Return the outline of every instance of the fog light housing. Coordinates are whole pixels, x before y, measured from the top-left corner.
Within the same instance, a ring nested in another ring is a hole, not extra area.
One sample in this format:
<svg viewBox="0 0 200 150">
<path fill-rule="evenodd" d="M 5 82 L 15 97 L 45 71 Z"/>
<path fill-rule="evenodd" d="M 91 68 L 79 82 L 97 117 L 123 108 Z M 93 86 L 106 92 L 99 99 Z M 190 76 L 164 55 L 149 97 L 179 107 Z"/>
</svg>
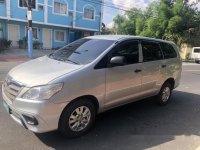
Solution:
<svg viewBox="0 0 200 150">
<path fill-rule="evenodd" d="M 23 115 L 24 118 L 27 124 L 32 125 L 33 125 L 37 126 L 38 124 L 38 122 L 36 118 L 35 117 Z"/>
</svg>

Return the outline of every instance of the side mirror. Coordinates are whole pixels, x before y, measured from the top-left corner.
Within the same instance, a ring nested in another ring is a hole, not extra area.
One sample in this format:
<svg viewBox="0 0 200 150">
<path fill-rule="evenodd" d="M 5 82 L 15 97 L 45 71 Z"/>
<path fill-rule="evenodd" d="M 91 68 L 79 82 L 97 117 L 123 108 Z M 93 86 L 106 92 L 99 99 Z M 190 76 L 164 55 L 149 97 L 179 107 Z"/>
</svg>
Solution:
<svg viewBox="0 0 200 150">
<path fill-rule="evenodd" d="M 112 57 L 110 61 L 110 66 L 112 67 L 119 66 L 123 66 L 125 63 L 125 57 L 123 56 L 114 56 L 116 57 Z"/>
</svg>

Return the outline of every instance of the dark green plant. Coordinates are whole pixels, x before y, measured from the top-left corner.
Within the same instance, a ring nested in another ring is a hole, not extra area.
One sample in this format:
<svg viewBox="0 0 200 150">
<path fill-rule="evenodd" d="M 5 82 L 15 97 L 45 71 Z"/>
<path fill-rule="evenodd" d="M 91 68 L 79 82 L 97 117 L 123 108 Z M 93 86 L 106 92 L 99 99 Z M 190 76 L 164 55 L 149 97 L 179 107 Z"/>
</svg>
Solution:
<svg viewBox="0 0 200 150">
<path fill-rule="evenodd" d="M 13 41 L 9 40 L 3 38 L 1 39 L 0 40 L 0 47 L 1 51 L 3 49 L 9 48 L 11 46 L 12 42 Z"/>
<path fill-rule="evenodd" d="M 19 48 L 26 49 L 27 47 L 27 38 L 25 36 L 24 38 L 18 41 L 19 47 Z"/>
<path fill-rule="evenodd" d="M 44 44 L 38 41 L 34 41 L 33 44 L 33 48 L 36 49 L 41 49 L 43 45 Z"/>
</svg>

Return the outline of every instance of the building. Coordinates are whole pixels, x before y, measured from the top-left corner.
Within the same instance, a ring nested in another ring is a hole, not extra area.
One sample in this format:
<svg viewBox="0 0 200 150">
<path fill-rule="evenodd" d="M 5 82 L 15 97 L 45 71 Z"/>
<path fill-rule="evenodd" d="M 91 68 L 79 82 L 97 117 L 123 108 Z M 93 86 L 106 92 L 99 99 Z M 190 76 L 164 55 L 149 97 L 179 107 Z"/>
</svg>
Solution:
<svg viewBox="0 0 200 150">
<path fill-rule="evenodd" d="M 33 39 L 42 43 L 45 49 L 62 47 L 68 43 L 85 36 L 93 35 L 101 30 L 102 14 L 102 6 L 101 4 L 102 0 L 32 0 L 33 2 L 32 6 L 33 12 Z M 25 0 L 0 0 L 0 38 L 5 38 L 12 41 L 12 47 L 18 47 L 18 41 L 26 37 L 27 31 L 27 6 Z"/>
</svg>

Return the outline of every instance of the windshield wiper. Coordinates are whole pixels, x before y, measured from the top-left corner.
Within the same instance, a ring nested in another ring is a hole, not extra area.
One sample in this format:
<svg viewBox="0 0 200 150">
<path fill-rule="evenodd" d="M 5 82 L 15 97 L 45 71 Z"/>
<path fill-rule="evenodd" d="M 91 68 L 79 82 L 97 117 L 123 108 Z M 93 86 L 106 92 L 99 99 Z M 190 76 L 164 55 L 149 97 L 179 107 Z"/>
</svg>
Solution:
<svg viewBox="0 0 200 150">
<path fill-rule="evenodd" d="M 79 64 L 78 65 L 80 64 L 69 59 L 64 60 L 67 61 L 71 62 L 75 64 Z"/>
<path fill-rule="evenodd" d="M 52 58 L 53 58 L 53 53 L 49 54 L 49 57 Z"/>
</svg>

